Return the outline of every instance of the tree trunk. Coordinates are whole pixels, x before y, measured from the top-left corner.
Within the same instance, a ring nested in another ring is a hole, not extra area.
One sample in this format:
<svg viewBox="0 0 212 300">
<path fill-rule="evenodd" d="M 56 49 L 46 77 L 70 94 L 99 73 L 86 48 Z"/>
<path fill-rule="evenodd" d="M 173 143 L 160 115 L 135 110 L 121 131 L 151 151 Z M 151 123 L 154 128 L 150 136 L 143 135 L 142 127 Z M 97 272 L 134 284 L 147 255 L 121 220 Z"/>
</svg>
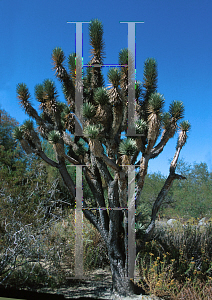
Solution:
<svg viewBox="0 0 212 300">
<path fill-rule="evenodd" d="M 121 257 L 121 253 L 116 253 L 116 255 L 112 255 L 109 250 L 109 255 L 110 263 L 112 278 L 112 292 L 117 294 L 121 296 L 131 296 L 135 293 L 134 282 L 127 277 L 127 267 L 125 266 L 123 258 Z"/>
</svg>

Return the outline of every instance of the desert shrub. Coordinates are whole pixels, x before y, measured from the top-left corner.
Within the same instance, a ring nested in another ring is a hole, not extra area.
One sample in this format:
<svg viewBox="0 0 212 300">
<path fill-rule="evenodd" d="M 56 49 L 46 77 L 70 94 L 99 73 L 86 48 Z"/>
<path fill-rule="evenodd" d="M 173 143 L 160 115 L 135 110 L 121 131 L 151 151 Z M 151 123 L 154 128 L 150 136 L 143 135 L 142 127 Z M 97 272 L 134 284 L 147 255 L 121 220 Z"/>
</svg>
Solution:
<svg viewBox="0 0 212 300">
<path fill-rule="evenodd" d="M 212 294 L 212 225 L 210 222 L 205 226 L 198 227 L 190 224 L 196 223 L 194 221 L 188 222 L 187 226 L 183 226 L 176 222 L 176 225 L 172 226 L 157 227 L 154 234 L 154 238 L 151 242 L 147 242 L 143 251 L 139 253 L 137 260 L 140 277 L 140 281 L 139 283 L 148 294 L 153 294 L 169 299 L 177 300 L 186 299 L 209 299 Z"/>
</svg>

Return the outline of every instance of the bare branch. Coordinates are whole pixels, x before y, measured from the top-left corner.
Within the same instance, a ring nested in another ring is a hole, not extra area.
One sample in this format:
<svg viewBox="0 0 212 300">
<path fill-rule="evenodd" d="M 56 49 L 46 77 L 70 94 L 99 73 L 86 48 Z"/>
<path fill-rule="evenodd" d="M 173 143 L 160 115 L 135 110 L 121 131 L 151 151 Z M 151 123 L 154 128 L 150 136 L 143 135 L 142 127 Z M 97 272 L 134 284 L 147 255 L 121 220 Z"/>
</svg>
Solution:
<svg viewBox="0 0 212 300">
<path fill-rule="evenodd" d="M 35 153 L 39 156 L 47 163 L 53 167 L 59 168 L 59 164 L 47 157 L 45 153 L 41 150 L 34 150 L 34 154 Z"/>
</svg>

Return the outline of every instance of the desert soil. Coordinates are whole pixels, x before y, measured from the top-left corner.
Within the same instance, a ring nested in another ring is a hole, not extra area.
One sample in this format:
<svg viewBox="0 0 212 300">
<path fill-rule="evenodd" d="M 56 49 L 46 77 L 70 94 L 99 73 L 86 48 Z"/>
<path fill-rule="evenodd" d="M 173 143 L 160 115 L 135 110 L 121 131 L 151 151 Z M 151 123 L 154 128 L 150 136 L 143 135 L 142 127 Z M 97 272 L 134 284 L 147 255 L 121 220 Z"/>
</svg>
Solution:
<svg viewBox="0 0 212 300">
<path fill-rule="evenodd" d="M 109 267 L 105 269 L 100 269 L 86 273 L 87 277 L 88 278 L 79 280 L 69 279 L 69 284 L 57 289 L 43 288 L 36 291 L 41 292 L 57 294 L 62 294 L 66 299 L 70 299 L 84 297 L 97 299 L 126 300 L 130 300 L 134 299 L 141 300 L 160 300 L 159 298 L 154 296 L 140 295 L 136 295 L 132 297 L 121 297 L 115 294 L 112 294 L 111 291 L 112 281 Z M 135 282 L 139 282 L 138 272 L 136 269 L 135 276 Z"/>
</svg>

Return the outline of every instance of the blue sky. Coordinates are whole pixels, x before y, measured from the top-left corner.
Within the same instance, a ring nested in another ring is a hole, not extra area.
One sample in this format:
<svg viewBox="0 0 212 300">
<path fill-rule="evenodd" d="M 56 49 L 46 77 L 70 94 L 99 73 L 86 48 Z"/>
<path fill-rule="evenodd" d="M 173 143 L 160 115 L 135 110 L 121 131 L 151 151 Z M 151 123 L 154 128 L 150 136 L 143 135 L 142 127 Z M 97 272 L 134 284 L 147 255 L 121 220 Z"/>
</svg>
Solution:
<svg viewBox="0 0 212 300">
<path fill-rule="evenodd" d="M 67 56 L 75 50 L 75 24 L 67 24 L 67 21 L 89 21 L 97 17 L 102 21 L 104 28 L 105 51 L 106 55 L 104 63 L 109 64 L 118 64 L 118 54 L 121 49 L 127 47 L 127 24 L 120 24 L 119 21 L 142 21 L 146 23 L 136 25 L 136 53 L 137 79 L 143 81 L 143 65 L 146 58 L 153 57 L 158 61 L 158 92 L 164 95 L 166 101 L 165 110 L 168 110 L 169 104 L 174 100 L 184 101 L 185 109 L 185 119 L 190 121 L 192 126 L 186 146 L 182 149 L 181 156 L 189 163 L 198 162 L 207 162 L 210 171 L 212 171 L 212 142 L 211 136 L 212 118 L 211 114 L 212 108 L 212 2 L 208 0 L 184 0 L 172 1 L 168 0 L 96 1 L 44 0 L 20 0 L 16 1 L 10 0 L 0 0 L 0 41 L 1 45 L 0 52 L 0 100 L 1 108 L 4 109 L 21 123 L 27 118 L 20 106 L 16 97 L 16 85 L 21 82 L 26 83 L 30 91 L 34 107 L 39 108 L 34 98 L 34 86 L 48 78 L 53 79 L 61 94 L 60 85 L 55 77 L 52 69 L 51 56 L 52 50 L 56 47 L 61 47 Z M 168 160 L 173 157 L 177 139 L 177 134 L 168 144 L 161 155 L 157 159 L 150 161 L 149 172 L 159 172 L 167 176 L 169 168 Z M 89 47 L 88 24 L 83 24 L 83 47 L 84 63 L 88 63 L 89 55 Z M 65 99 L 61 95 L 61 100 Z"/>
</svg>

